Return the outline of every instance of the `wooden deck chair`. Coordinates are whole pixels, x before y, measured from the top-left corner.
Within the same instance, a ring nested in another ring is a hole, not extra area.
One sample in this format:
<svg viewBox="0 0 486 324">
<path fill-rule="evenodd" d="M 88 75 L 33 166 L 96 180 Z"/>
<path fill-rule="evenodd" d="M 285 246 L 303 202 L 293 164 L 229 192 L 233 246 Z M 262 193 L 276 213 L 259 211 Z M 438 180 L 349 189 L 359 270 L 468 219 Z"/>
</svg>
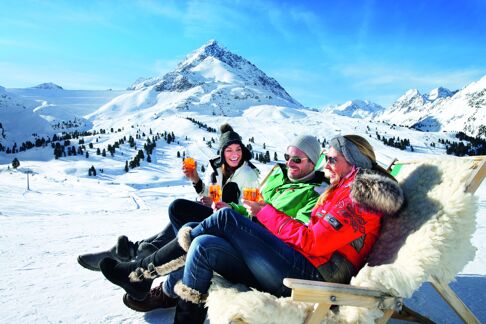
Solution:
<svg viewBox="0 0 486 324">
<path fill-rule="evenodd" d="M 471 238 L 476 228 L 477 197 L 472 196 L 486 175 L 486 157 L 463 158 L 442 157 L 437 159 L 428 159 L 406 162 L 394 162 L 391 171 L 403 188 L 408 204 L 399 217 L 385 221 L 380 236 L 371 253 L 367 263 L 351 281 L 349 285 L 286 278 L 283 283 L 293 290 L 290 298 L 278 298 L 269 294 L 236 286 L 216 277 L 210 290 L 207 302 L 208 314 L 211 323 L 322 323 L 383 323 L 388 321 L 393 314 L 405 309 L 418 321 L 427 322 L 427 319 L 411 311 L 403 305 L 403 300 L 410 297 L 424 282 L 431 282 L 433 286 L 461 318 L 468 323 L 480 322 L 447 285 L 469 261 L 474 260 L 475 250 L 471 243 Z M 332 305 L 339 305 L 339 311 L 330 311 Z"/>
</svg>

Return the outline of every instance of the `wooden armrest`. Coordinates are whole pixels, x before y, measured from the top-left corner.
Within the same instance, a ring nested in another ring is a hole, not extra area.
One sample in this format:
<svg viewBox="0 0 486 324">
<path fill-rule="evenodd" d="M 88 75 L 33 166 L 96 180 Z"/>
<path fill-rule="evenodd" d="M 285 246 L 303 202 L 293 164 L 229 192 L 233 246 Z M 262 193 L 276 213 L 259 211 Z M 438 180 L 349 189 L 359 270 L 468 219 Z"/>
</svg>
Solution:
<svg viewBox="0 0 486 324">
<path fill-rule="evenodd" d="M 313 303 L 321 303 L 335 305 L 342 305 L 371 308 L 399 310 L 402 305 L 402 298 L 389 295 L 377 290 L 343 284 L 287 278 L 284 277 L 283 284 L 292 289 L 292 300 Z"/>
</svg>

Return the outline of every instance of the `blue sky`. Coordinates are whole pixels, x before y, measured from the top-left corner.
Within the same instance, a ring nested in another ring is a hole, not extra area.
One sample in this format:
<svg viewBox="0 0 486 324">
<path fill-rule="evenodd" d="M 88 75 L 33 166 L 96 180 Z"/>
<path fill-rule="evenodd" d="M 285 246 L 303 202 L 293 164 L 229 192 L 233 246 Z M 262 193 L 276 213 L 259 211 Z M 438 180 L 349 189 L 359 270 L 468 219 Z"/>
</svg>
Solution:
<svg viewBox="0 0 486 324">
<path fill-rule="evenodd" d="M 455 90 L 486 75 L 486 0 L 479 0 L 339 1 L 255 1 L 251 0 L 231 1 L 152 1 L 109 1 L 22 1 L 0 0 L 0 85 L 7 88 L 32 86 L 44 82 L 54 82 L 68 89 L 124 89 L 138 78 L 161 75 L 173 69 L 187 54 L 213 39 L 231 51 L 246 58 L 276 80 L 296 99 L 306 106 L 319 107 L 329 104 L 339 104 L 351 99 L 368 99 L 386 107 L 412 87 L 426 93 L 439 85 Z"/>
</svg>

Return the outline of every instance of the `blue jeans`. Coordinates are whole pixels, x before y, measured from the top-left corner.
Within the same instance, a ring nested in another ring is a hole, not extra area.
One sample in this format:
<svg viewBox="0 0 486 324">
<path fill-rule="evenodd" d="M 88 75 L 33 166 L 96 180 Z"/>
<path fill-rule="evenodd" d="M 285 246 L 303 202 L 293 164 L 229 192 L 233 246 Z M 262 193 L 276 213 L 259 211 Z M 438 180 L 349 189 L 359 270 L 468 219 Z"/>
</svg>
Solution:
<svg viewBox="0 0 486 324">
<path fill-rule="evenodd" d="M 184 284 L 204 294 L 208 291 L 214 271 L 231 281 L 245 284 L 254 288 L 265 291 L 277 296 L 289 296 L 291 291 L 282 282 L 285 277 L 315 280 L 323 280 L 316 268 L 301 254 L 278 238 L 261 225 L 252 221 L 229 208 L 224 208 L 204 220 L 196 226 L 191 224 L 193 241 L 188 252 L 182 278 Z M 176 273 L 169 275 L 168 281 L 175 280 Z M 180 273 L 176 276 L 180 277 Z"/>
</svg>

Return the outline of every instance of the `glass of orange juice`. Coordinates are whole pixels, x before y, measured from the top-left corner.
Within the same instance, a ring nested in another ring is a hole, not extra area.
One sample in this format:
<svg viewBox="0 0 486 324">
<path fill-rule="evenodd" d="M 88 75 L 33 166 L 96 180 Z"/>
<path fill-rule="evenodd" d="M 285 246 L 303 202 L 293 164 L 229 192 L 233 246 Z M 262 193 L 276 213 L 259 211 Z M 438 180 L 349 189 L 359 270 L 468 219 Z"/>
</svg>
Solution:
<svg viewBox="0 0 486 324">
<path fill-rule="evenodd" d="M 262 201 L 263 199 L 260 192 L 258 188 L 250 188 L 247 187 L 243 188 L 243 199 L 246 200 L 258 202 Z"/>
<path fill-rule="evenodd" d="M 191 172 L 194 171 L 195 167 L 195 161 L 194 159 L 190 157 L 187 157 L 183 159 L 183 164 L 187 171 Z"/>
<path fill-rule="evenodd" d="M 222 193 L 221 186 L 217 184 L 213 184 L 209 186 L 209 197 L 214 201 L 212 202 L 217 202 L 221 201 Z"/>
</svg>

